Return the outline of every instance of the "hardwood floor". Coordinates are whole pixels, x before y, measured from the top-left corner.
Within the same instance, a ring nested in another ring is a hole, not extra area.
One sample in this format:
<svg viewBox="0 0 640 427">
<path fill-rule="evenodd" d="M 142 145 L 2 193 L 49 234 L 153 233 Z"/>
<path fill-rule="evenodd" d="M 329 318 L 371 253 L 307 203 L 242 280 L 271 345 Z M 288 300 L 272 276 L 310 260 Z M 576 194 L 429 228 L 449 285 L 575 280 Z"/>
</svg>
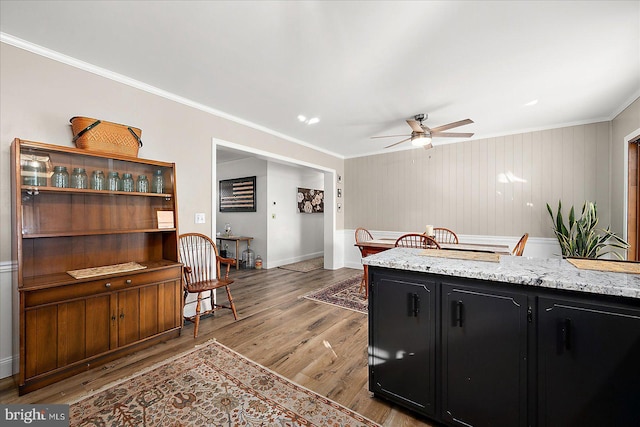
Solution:
<svg viewBox="0 0 640 427">
<path fill-rule="evenodd" d="M 17 389 L 11 379 L 0 380 L 0 402 L 7 404 L 16 403 L 65 403 L 116 380 L 129 376 L 168 357 L 214 338 L 237 352 L 293 381 L 341 404 L 384 426 L 433 426 L 425 420 L 386 401 L 372 397 L 368 389 L 367 346 L 367 315 L 302 298 L 303 294 L 360 273 L 355 269 L 319 270 L 302 273 L 275 268 L 267 270 L 232 270 L 231 277 L 235 279 L 232 291 L 240 320 L 234 321 L 231 310 L 224 310 L 201 320 L 198 339 L 193 339 L 193 324 L 187 321 L 180 337 L 154 346 L 22 396 L 18 396 Z"/>
</svg>

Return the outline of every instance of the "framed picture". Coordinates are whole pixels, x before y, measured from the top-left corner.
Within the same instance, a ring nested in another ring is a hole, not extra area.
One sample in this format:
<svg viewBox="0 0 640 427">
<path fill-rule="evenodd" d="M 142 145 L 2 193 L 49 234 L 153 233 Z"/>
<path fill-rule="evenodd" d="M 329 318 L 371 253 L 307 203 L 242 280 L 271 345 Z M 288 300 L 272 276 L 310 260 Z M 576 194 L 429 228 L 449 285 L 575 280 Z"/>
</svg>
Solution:
<svg viewBox="0 0 640 427">
<path fill-rule="evenodd" d="M 219 180 L 219 212 L 256 212 L 256 176 L 251 177 L 223 180 Z"/>
<path fill-rule="evenodd" d="M 324 190 L 319 190 L 303 188 L 297 188 L 297 204 L 299 213 L 324 213 Z"/>
</svg>

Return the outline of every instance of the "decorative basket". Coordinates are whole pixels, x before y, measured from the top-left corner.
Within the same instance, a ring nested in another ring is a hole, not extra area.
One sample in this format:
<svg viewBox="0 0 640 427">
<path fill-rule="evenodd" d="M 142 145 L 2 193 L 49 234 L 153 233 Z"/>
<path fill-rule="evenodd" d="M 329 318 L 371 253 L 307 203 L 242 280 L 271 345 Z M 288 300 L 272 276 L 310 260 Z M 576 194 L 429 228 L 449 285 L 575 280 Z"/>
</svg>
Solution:
<svg viewBox="0 0 640 427">
<path fill-rule="evenodd" d="M 141 130 L 133 127 L 86 117 L 74 117 L 70 119 L 74 137 L 73 141 L 78 148 L 99 152 L 137 157 L 139 148 L 143 145 L 141 138 Z"/>
</svg>

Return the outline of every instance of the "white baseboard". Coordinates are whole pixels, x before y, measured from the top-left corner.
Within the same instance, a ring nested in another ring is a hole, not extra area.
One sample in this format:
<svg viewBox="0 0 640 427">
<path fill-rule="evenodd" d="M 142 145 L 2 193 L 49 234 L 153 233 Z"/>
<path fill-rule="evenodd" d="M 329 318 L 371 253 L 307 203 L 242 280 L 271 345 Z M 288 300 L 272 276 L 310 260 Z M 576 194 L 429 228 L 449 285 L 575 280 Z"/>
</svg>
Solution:
<svg viewBox="0 0 640 427">
<path fill-rule="evenodd" d="M 298 262 L 304 261 L 315 258 L 321 257 L 325 254 L 322 252 L 316 252 L 314 253 L 306 254 L 290 258 L 283 259 L 277 260 L 270 260 L 269 265 L 265 268 L 269 269 Z"/>
<path fill-rule="evenodd" d="M 0 360 L 0 379 L 6 378 L 12 376 L 14 372 L 13 371 L 14 361 L 17 361 L 18 357 L 17 355 L 14 357 L 8 357 L 1 359 Z"/>
<path fill-rule="evenodd" d="M 16 292 L 13 283 L 13 275 L 17 273 L 17 266 L 16 262 L 6 261 L 0 263 L 0 378 L 4 378 L 12 376 L 17 371 L 19 358 L 18 351 L 18 338 L 16 306 L 17 298 Z"/>
</svg>

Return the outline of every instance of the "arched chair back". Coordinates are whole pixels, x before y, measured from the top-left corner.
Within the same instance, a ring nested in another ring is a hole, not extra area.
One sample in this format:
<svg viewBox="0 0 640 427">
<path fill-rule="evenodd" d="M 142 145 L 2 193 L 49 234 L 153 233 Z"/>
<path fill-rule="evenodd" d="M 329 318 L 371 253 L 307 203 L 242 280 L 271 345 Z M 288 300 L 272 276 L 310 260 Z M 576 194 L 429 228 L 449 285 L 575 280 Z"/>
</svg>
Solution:
<svg viewBox="0 0 640 427">
<path fill-rule="evenodd" d="M 512 255 L 517 256 L 522 256 L 525 248 L 526 243 L 528 239 L 529 234 L 525 233 L 518 242 L 514 248 L 512 252 Z"/>
<path fill-rule="evenodd" d="M 236 260 L 220 257 L 216 246 L 212 239 L 205 235 L 197 233 L 187 233 L 179 236 L 179 260 L 184 266 L 184 280 L 183 284 L 185 305 L 193 302 L 186 303 L 187 295 L 192 294 L 197 294 L 195 312 L 195 316 L 184 316 L 185 320 L 193 321 L 195 325 L 194 330 L 194 338 L 197 337 L 200 317 L 221 308 L 230 309 L 237 321 L 237 311 L 229 287 L 234 281 L 228 277 L 231 265 L 235 265 Z M 225 288 L 229 305 L 217 304 L 214 300 L 212 291 L 219 288 Z M 203 311 L 202 306 L 202 301 L 210 298 L 211 308 Z M 226 264 L 226 269 L 222 278 L 221 274 L 221 264 Z"/>
<path fill-rule="evenodd" d="M 440 246 L 437 241 L 430 237 L 423 234 L 414 233 L 410 233 L 402 236 L 397 239 L 395 243 L 395 247 L 418 248 L 423 248 L 440 249 Z"/>
<path fill-rule="evenodd" d="M 458 237 L 455 232 L 447 228 L 441 227 L 436 227 L 433 229 L 434 233 L 434 239 L 439 243 L 458 244 L 459 242 Z"/>
<path fill-rule="evenodd" d="M 367 229 L 360 227 L 355 230 L 355 239 L 356 243 L 364 241 L 368 241 L 373 240 L 373 236 L 372 235 Z"/>
<path fill-rule="evenodd" d="M 372 234 L 365 228 L 360 227 L 355 230 L 355 241 L 356 243 L 373 240 Z M 365 264 L 364 268 L 363 275 L 361 280 L 359 290 L 359 294 L 364 288 L 365 292 L 365 298 L 368 297 L 367 286 L 366 282 L 367 280 L 367 267 Z M 365 257 L 365 254 L 363 248 L 359 247 L 361 253 L 361 257 Z"/>
</svg>

